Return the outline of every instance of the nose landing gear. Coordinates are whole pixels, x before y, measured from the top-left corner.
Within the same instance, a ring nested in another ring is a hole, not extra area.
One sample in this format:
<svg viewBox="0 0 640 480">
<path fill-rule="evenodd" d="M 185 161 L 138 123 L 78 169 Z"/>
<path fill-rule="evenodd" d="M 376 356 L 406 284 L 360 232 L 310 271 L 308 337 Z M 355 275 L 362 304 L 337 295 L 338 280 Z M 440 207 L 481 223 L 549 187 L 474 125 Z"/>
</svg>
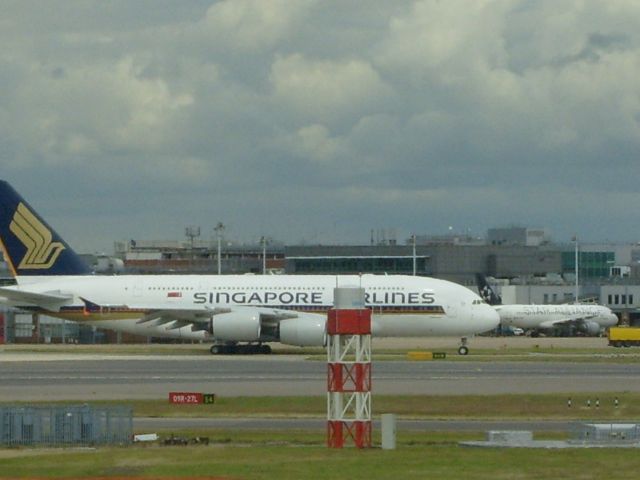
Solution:
<svg viewBox="0 0 640 480">
<path fill-rule="evenodd" d="M 469 351 L 469 349 L 467 346 L 467 341 L 468 341 L 467 337 L 462 337 L 461 340 L 461 344 L 458 349 L 458 354 L 461 355 L 467 355 Z"/>
</svg>

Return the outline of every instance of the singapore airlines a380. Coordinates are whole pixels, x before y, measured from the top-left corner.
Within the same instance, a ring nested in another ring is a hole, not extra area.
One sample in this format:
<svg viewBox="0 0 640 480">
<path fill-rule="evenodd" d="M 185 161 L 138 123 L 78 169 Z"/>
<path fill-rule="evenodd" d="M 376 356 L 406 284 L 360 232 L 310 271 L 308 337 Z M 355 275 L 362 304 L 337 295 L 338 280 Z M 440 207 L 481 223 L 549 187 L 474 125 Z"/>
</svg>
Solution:
<svg viewBox="0 0 640 480">
<path fill-rule="evenodd" d="M 0 238 L 5 256 L 17 284 L 0 288 L 0 301 L 21 309 L 114 330 L 150 336 L 191 339 L 213 342 L 212 353 L 266 353 L 270 352 L 269 341 L 298 346 L 323 346 L 326 339 L 326 312 L 333 306 L 333 292 L 336 287 L 359 287 L 365 290 L 366 306 L 372 310 L 372 337 L 453 336 L 462 338 L 458 353 L 467 354 L 466 337 L 494 329 L 500 321 L 497 312 L 472 291 L 463 286 L 443 280 L 416 276 L 390 275 L 132 275 L 97 276 L 66 243 L 6 181 L 0 181 Z"/>
</svg>

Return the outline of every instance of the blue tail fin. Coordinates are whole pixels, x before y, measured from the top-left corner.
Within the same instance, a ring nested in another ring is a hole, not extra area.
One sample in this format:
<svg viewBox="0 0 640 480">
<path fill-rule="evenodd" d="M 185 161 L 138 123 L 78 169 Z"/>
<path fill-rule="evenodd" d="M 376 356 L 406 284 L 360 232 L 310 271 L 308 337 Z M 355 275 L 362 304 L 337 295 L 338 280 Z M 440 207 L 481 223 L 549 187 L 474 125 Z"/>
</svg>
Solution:
<svg viewBox="0 0 640 480">
<path fill-rule="evenodd" d="M 0 180 L 0 245 L 4 252 L 7 261 L 15 276 L 75 275 L 92 274 L 91 270 L 85 263 L 6 181 Z"/>
</svg>

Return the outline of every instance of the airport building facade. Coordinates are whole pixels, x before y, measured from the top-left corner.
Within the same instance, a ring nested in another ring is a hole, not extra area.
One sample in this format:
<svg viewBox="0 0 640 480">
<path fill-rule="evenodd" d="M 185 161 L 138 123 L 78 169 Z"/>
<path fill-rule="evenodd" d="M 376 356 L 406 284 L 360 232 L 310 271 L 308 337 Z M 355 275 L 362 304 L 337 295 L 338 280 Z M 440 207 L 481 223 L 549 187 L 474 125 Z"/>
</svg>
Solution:
<svg viewBox="0 0 640 480">
<path fill-rule="evenodd" d="M 107 266 L 120 262 L 124 270 L 129 273 L 149 274 L 160 273 L 186 273 L 215 274 L 218 270 L 218 256 L 222 274 L 262 273 L 263 267 L 270 273 L 283 273 L 284 263 L 284 245 L 269 243 L 263 244 L 238 244 L 227 241 L 222 241 L 219 255 L 216 241 L 132 241 L 126 242 L 115 242 L 115 261 L 102 261 Z"/>
<path fill-rule="evenodd" d="M 544 247 L 473 245 L 456 245 L 436 244 L 434 245 L 415 245 L 416 274 L 445 279 L 469 286 L 475 285 L 475 273 L 482 273 L 489 276 L 503 278 L 511 278 L 525 276 L 543 276 L 548 272 L 562 272 L 562 251 L 551 247 Z M 293 274 L 355 274 L 364 273 L 413 274 L 413 245 L 399 245 L 395 246 L 285 246 L 285 272 Z"/>
</svg>

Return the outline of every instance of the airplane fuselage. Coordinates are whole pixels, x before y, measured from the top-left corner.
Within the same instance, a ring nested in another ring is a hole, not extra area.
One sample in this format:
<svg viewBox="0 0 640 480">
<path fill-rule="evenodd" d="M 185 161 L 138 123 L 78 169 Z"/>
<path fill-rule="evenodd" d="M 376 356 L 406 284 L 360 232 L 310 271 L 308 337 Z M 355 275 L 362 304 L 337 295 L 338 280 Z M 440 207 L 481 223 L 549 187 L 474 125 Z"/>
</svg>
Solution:
<svg viewBox="0 0 640 480">
<path fill-rule="evenodd" d="M 226 275 L 124 275 L 109 276 L 21 277 L 20 285 L 13 288 L 43 293 L 52 291 L 73 294 L 73 299 L 58 309 L 43 309 L 47 314 L 98 326 L 147 335 L 157 335 L 199 339 L 211 338 L 208 332 L 169 324 L 157 325 L 140 322 L 153 308 L 179 310 L 183 308 L 209 310 L 224 308 L 249 311 L 253 308 L 295 312 L 306 317 L 323 316 L 333 305 L 333 291 L 335 287 L 362 287 L 365 291 L 366 306 L 372 309 L 372 332 L 374 336 L 423 336 L 442 335 L 465 336 L 483 332 L 497 327 L 498 315 L 474 293 L 465 287 L 446 281 L 421 277 L 364 275 L 360 276 Z M 101 307 L 87 309 L 87 301 Z"/>
<path fill-rule="evenodd" d="M 581 305 L 503 305 L 495 307 L 500 316 L 501 325 L 518 327 L 528 329 L 549 329 L 563 322 L 574 321 L 582 321 L 593 322 L 602 327 L 607 327 L 615 325 L 619 319 L 606 307 L 598 305 Z"/>
</svg>

